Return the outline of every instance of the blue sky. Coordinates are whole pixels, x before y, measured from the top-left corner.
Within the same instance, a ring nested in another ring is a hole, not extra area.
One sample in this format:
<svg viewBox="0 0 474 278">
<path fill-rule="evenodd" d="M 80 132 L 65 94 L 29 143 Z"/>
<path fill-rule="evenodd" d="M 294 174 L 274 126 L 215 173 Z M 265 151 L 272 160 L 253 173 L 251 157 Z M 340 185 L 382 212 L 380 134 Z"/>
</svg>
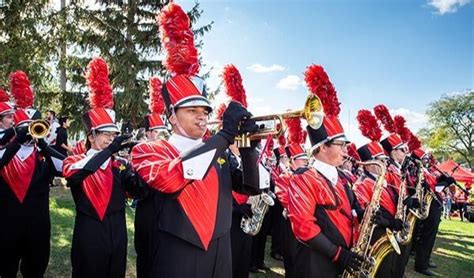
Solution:
<svg viewBox="0 0 474 278">
<path fill-rule="evenodd" d="M 359 134 L 355 117 L 359 109 L 372 107 L 380 103 L 387 105 L 394 115 L 399 114 L 406 116 L 410 128 L 415 131 L 427 124 L 424 113 L 429 103 L 438 99 L 443 95 L 474 88 L 473 43 L 473 24 L 474 6 L 470 0 L 375 0 L 345 1 L 341 0 L 323 1 L 212 1 L 200 0 L 200 6 L 205 11 L 199 23 L 204 24 L 214 20 L 213 30 L 205 35 L 202 55 L 208 66 L 214 67 L 208 84 L 212 90 L 217 86 L 223 66 L 232 62 L 240 70 L 249 101 L 249 110 L 255 114 L 264 114 L 302 108 L 308 90 L 303 82 L 303 74 L 307 66 L 313 63 L 323 65 L 338 92 L 342 110 L 340 117 L 350 138 L 359 144 L 367 142 Z M 178 1 L 188 11 L 195 1 Z M 223 93 L 218 102 L 223 101 Z"/>
</svg>

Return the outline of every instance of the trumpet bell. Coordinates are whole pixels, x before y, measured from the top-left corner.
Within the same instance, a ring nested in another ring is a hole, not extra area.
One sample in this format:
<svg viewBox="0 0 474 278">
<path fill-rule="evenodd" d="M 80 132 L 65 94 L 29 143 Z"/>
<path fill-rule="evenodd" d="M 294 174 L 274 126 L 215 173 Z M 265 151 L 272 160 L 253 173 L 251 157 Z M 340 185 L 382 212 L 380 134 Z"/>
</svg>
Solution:
<svg viewBox="0 0 474 278">
<path fill-rule="evenodd" d="M 321 126 L 323 122 L 323 118 L 324 116 L 322 104 L 321 100 L 315 95 L 312 95 L 312 94 L 307 97 L 303 111 L 303 117 L 307 122 L 310 127 L 314 129 L 319 129 Z"/>
<path fill-rule="evenodd" d="M 48 135 L 49 131 L 49 122 L 48 122 L 45 120 L 34 120 L 29 124 L 28 129 L 29 134 L 34 138 L 39 139 L 45 138 Z"/>
</svg>

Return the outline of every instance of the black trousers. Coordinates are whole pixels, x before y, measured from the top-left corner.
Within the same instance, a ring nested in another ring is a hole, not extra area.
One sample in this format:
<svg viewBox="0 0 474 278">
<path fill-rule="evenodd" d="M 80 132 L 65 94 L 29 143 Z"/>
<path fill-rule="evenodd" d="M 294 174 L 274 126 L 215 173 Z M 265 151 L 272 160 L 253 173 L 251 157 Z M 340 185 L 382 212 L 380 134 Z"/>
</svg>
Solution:
<svg viewBox="0 0 474 278">
<path fill-rule="evenodd" d="M 375 272 L 375 277 L 385 278 L 388 277 L 394 277 L 394 272 L 399 255 L 392 249 L 391 250 L 383 259 L 376 273 Z M 380 238 L 386 235 L 386 228 L 378 227 L 376 227 L 374 231 L 373 237 L 372 244 L 374 243 Z"/>
<path fill-rule="evenodd" d="M 433 200 L 430 205 L 428 218 L 420 222 L 420 228 L 418 238 L 418 242 L 416 244 L 415 269 L 420 270 L 424 270 L 428 268 L 430 258 L 434 245 L 440 222 L 441 217 L 442 207 L 436 200 Z"/>
<path fill-rule="evenodd" d="M 20 271 L 23 277 L 43 277 L 49 261 L 50 249 L 50 235 L 51 227 L 48 206 L 44 208 L 34 211 L 16 213 L 15 211 L 6 211 L 0 215 L 0 223 L 2 223 L 0 230 L 0 277 L 4 278 L 11 277 L 17 277 L 18 269 L 20 265 Z"/>
<path fill-rule="evenodd" d="M 293 275 L 293 269 L 295 264 L 297 248 L 298 241 L 294 235 L 291 228 L 291 224 L 289 220 L 282 217 L 282 254 L 284 258 L 285 277 L 297 277 Z"/>
<path fill-rule="evenodd" d="M 251 267 L 253 266 L 258 267 L 264 265 L 265 248 L 268 234 L 269 234 L 271 226 L 271 213 L 266 213 L 263 221 L 262 226 L 258 234 L 253 237 L 252 246 Z"/>
<path fill-rule="evenodd" d="M 232 276 L 231 244 L 230 237 L 230 231 L 218 238 L 211 241 L 207 251 L 201 249 L 171 234 L 159 230 L 155 236 L 156 237 L 151 277 L 173 278 L 178 277 L 213 278 L 227 278 Z"/>
<path fill-rule="evenodd" d="M 136 261 L 137 278 L 144 278 L 150 276 L 152 259 L 153 233 L 153 228 L 156 220 L 154 205 L 154 200 L 152 196 L 148 197 L 148 198 L 138 201 L 135 213 L 135 221 L 134 223 L 135 227 L 134 244 L 137 256 Z"/>
<path fill-rule="evenodd" d="M 252 244 L 252 236 L 245 233 L 243 231 L 240 227 L 240 223 L 243 215 L 234 212 L 232 215 L 231 238 L 232 260 L 232 278 L 248 278 L 249 274 L 251 258 Z"/>
<path fill-rule="evenodd" d="M 283 208 L 281 204 L 278 199 L 275 199 L 275 203 L 274 206 L 270 207 L 271 223 L 271 234 L 272 238 L 271 245 L 271 253 L 283 254 L 282 253 L 283 244 L 282 239 L 282 223 L 283 215 L 282 217 Z"/>
<path fill-rule="evenodd" d="M 102 221 L 79 212 L 76 215 L 71 252 L 72 272 L 72 277 L 125 277 L 127 249 L 127 235 L 125 219 L 125 209 L 105 216 Z"/>
<path fill-rule="evenodd" d="M 292 277 L 305 278 L 323 277 L 325 278 L 338 277 L 339 271 L 335 263 L 332 262 L 331 259 L 322 254 L 299 242 L 297 244 L 295 262 L 293 270 Z"/>
</svg>

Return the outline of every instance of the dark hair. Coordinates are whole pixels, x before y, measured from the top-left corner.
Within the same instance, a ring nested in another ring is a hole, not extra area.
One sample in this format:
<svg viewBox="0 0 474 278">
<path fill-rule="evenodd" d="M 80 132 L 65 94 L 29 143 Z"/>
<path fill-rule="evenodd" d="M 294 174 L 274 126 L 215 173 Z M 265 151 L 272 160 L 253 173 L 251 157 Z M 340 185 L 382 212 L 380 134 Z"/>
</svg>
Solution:
<svg viewBox="0 0 474 278">
<path fill-rule="evenodd" d="M 69 119 L 68 116 L 64 116 L 60 117 L 58 121 L 60 126 L 63 126 L 64 122 L 65 124 L 68 119 Z"/>
<path fill-rule="evenodd" d="M 46 112 L 52 113 L 51 114 L 55 117 L 56 116 L 56 112 L 52 110 L 48 110 Z"/>
</svg>

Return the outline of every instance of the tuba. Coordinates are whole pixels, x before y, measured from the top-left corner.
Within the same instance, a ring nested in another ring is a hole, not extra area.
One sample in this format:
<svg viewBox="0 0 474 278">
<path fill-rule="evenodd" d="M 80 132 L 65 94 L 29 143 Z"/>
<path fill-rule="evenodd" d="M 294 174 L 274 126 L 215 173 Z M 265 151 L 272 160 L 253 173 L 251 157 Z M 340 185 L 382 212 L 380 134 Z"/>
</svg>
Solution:
<svg viewBox="0 0 474 278">
<path fill-rule="evenodd" d="M 248 234 L 253 236 L 257 234 L 261 229 L 265 214 L 266 214 L 270 206 L 274 206 L 274 200 L 276 197 L 274 193 L 270 191 L 266 192 L 262 192 L 260 195 L 254 196 L 250 196 L 249 200 L 251 203 L 251 208 L 253 215 L 252 217 L 248 217 L 244 216 L 241 221 L 240 226 L 244 233 Z"/>
<path fill-rule="evenodd" d="M 384 257 L 394 249 L 400 255 L 400 249 L 392 231 L 387 228 L 385 234 L 375 242 L 371 244 L 373 233 L 376 226 L 374 222 L 375 215 L 380 206 L 380 200 L 383 189 L 386 185 L 385 181 L 386 167 L 384 163 L 379 161 L 372 161 L 368 162 L 358 162 L 359 165 L 376 165 L 382 170 L 374 185 L 374 191 L 370 202 L 365 211 L 360 227 L 360 234 L 357 242 L 351 250 L 365 259 L 359 270 L 353 273 L 346 271 L 343 272 L 342 277 L 372 277 L 377 271 Z"/>
</svg>

